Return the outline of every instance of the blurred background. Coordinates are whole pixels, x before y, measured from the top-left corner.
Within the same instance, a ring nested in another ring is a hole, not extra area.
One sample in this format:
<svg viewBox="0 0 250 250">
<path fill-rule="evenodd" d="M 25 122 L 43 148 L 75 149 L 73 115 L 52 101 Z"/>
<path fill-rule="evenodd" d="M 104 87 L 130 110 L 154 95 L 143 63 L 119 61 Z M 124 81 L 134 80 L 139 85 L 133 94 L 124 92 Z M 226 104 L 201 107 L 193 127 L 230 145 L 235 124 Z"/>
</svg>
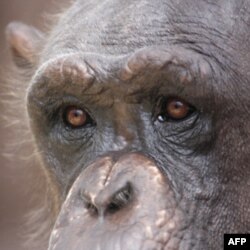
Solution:
<svg viewBox="0 0 250 250">
<path fill-rule="evenodd" d="M 18 139 L 13 128 L 5 126 L 4 122 L 0 119 L 0 140 L 1 144 L 0 149 L 0 250 L 24 250 L 21 244 L 22 240 L 23 223 L 25 219 L 24 216 L 27 211 L 38 202 L 36 199 L 32 199 L 33 192 L 39 192 L 34 187 L 34 182 L 33 180 L 39 177 L 39 170 L 33 167 L 28 167 L 19 159 L 15 158 L 15 153 L 20 154 L 22 149 L 19 149 L 20 152 L 13 152 L 10 156 L 6 155 L 5 149 L 9 144 Z M 0 73 L 0 99 L 3 92 L 3 87 L 2 73 L 5 72 L 11 59 L 5 40 L 5 28 L 8 23 L 14 20 L 18 20 L 45 30 L 48 23 L 46 15 L 56 13 L 62 6 L 63 2 L 69 2 L 69 0 L 60 1 L 58 0 L 0 0 Z M 2 104 L 0 107 L 1 114 L 3 112 L 3 108 L 6 109 Z"/>
</svg>

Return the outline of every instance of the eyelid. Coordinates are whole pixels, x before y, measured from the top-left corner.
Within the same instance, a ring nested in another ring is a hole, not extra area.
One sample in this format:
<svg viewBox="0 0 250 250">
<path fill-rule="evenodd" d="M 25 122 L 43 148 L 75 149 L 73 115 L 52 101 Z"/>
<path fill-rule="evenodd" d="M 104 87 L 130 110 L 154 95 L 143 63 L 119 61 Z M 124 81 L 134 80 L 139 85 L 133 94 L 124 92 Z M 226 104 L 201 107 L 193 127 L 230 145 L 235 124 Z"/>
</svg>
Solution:
<svg viewBox="0 0 250 250">
<path fill-rule="evenodd" d="M 52 125 L 58 122 L 64 123 L 63 122 L 63 112 L 67 107 L 72 106 L 78 107 L 79 109 L 83 109 L 88 115 L 88 116 L 93 122 L 94 125 L 95 123 L 92 114 L 89 110 L 77 97 L 71 96 L 58 96 L 53 98 L 47 97 L 47 98 L 39 107 L 42 116 L 46 117 L 47 121 Z"/>
<path fill-rule="evenodd" d="M 161 122 L 181 122 L 187 119 L 196 111 L 197 111 L 196 107 L 185 100 L 184 99 L 177 96 L 171 96 L 165 97 L 167 96 L 162 96 L 160 97 L 159 97 L 156 103 L 156 107 L 154 113 L 154 120 L 157 120 Z M 175 99 L 180 101 L 183 102 L 189 106 L 189 110 L 186 116 L 182 118 L 178 119 L 178 118 L 176 119 L 170 116 L 168 116 L 166 108 L 166 106 L 171 99 L 175 100 Z"/>
<path fill-rule="evenodd" d="M 62 121 L 64 122 L 65 126 L 69 128 L 70 129 L 75 130 L 79 129 L 86 128 L 89 126 L 91 126 L 95 125 L 95 122 L 89 113 L 86 109 L 79 106 L 74 106 L 70 105 L 68 106 L 63 107 L 65 108 L 61 108 L 61 113 Z M 72 125 L 68 120 L 67 122 L 66 114 L 67 116 L 67 112 L 70 108 L 74 108 L 80 110 L 82 110 L 86 116 L 86 120 L 85 120 L 84 124 L 77 126 Z"/>
</svg>

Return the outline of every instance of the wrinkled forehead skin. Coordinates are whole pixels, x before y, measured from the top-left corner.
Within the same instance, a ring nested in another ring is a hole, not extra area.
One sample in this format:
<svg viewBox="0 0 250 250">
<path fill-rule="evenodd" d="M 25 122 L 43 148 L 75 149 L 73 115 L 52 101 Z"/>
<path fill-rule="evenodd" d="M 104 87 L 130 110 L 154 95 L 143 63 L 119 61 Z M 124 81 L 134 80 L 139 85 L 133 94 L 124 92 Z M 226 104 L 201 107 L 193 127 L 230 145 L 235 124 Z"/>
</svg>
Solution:
<svg viewBox="0 0 250 250">
<path fill-rule="evenodd" d="M 48 43 L 42 60 L 46 60 L 62 53 L 68 53 L 78 50 L 82 52 L 87 52 L 110 55 L 120 55 L 130 53 L 143 47 L 159 45 L 164 46 L 180 44 L 184 47 L 191 49 L 218 59 L 222 61 L 236 55 L 238 59 L 240 55 L 246 61 L 250 59 L 250 54 L 245 41 L 249 40 L 250 34 L 249 30 L 250 20 L 249 16 L 250 2 L 245 0 L 140 0 L 134 1 L 110 0 L 106 1 L 96 0 L 91 1 L 83 0 L 78 0 L 64 15 L 55 29 Z"/>
</svg>

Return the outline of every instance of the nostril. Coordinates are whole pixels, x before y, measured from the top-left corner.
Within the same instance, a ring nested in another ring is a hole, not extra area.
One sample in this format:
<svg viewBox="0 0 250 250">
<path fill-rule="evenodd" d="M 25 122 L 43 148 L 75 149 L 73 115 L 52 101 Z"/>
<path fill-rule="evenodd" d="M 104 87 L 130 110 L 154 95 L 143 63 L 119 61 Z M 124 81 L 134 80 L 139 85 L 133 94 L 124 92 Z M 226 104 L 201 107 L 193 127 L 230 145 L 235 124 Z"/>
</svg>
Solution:
<svg viewBox="0 0 250 250">
<path fill-rule="evenodd" d="M 93 216 L 97 216 L 99 212 L 98 213 L 98 208 L 93 204 L 90 197 L 88 197 L 90 196 L 84 193 L 82 193 L 81 196 L 84 203 L 84 207 L 88 210 L 89 214 Z"/>
<path fill-rule="evenodd" d="M 89 213 L 90 214 L 93 216 L 94 216 L 98 215 L 98 211 L 97 207 L 94 206 L 91 202 L 87 202 L 86 204 L 85 202 L 85 206 Z"/>
<path fill-rule="evenodd" d="M 123 208 L 130 203 L 133 197 L 133 189 L 130 183 L 127 183 L 124 187 L 119 190 L 111 197 L 111 201 L 107 206 L 106 210 L 106 214 L 113 214 L 117 212 Z"/>
<path fill-rule="evenodd" d="M 91 196 L 90 193 L 83 189 L 80 193 L 81 199 L 85 208 L 88 212 L 90 216 L 97 217 L 101 216 L 100 217 L 113 214 L 119 211 L 131 203 L 132 200 L 134 195 L 134 191 L 132 185 L 128 182 L 124 184 L 126 185 L 121 185 L 119 186 L 123 188 L 115 189 L 119 191 L 114 192 L 114 187 L 110 189 L 105 189 L 101 192 L 97 194 Z M 94 199 L 92 198 L 95 197 Z"/>
</svg>

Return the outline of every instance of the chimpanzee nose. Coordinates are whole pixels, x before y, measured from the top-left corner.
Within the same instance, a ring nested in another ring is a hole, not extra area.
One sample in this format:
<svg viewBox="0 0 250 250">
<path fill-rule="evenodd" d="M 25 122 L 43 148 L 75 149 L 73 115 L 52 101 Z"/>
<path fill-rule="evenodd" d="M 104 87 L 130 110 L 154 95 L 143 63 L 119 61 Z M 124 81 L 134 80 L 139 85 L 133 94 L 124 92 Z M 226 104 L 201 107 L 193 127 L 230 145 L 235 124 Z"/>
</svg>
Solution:
<svg viewBox="0 0 250 250">
<path fill-rule="evenodd" d="M 108 220 L 112 220 L 112 216 L 119 217 L 120 221 L 125 220 L 126 217 L 133 214 L 136 206 L 149 203 L 150 204 L 155 193 L 159 194 L 162 192 L 157 190 L 157 184 L 166 187 L 164 176 L 153 161 L 144 155 L 137 153 L 132 153 L 117 157 L 117 155 L 102 157 L 85 168 L 76 181 L 68 196 L 71 196 L 71 200 L 77 201 L 77 207 L 78 205 L 85 211 L 85 215 L 93 220 L 99 220 L 98 217 L 103 219 L 100 221 Z"/>
<path fill-rule="evenodd" d="M 128 206 L 129 206 L 132 201 L 133 197 L 133 188 L 131 183 L 129 182 L 123 183 L 125 182 L 121 182 L 120 185 L 117 185 L 109 187 L 105 189 L 103 189 L 103 191 L 98 194 L 94 194 L 95 199 L 91 199 L 91 197 L 88 193 L 87 190 L 82 190 L 82 197 L 84 202 L 84 206 L 88 211 L 91 216 L 100 216 L 111 215 L 123 209 Z"/>
<path fill-rule="evenodd" d="M 129 160 L 121 159 L 115 162 L 112 157 L 105 157 L 87 167 L 87 169 L 83 172 L 85 173 L 79 187 L 80 195 L 83 205 L 87 212 L 92 218 L 96 217 L 100 217 L 104 218 L 110 216 L 119 212 L 126 209 L 128 210 L 132 207 L 134 202 L 136 198 L 136 190 L 140 190 L 140 181 L 135 186 L 135 173 L 133 170 L 135 163 L 133 159 Z"/>
<path fill-rule="evenodd" d="M 170 187 L 167 177 L 162 173 L 153 160 L 139 153 L 130 153 L 119 157 L 113 156 L 109 156 L 100 158 L 85 168 L 75 182 L 70 190 L 59 215 L 51 236 L 50 243 L 50 250 L 79 249 L 105 250 L 130 249 L 162 249 L 162 247 L 168 240 L 168 235 L 175 231 L 181 219 L 180 213 L 173 218 L 177 206 L 174 194 Z"/>
<path fill-rule="evenodd" d="M 118 221 L 124 221 L 128 216 L 132 216 L 136 207 L 152 203 L 152 198 L 155 194 L 159 195 L 162 191 L 156 190 L 158 185 L 166 186 L 164 176 L 153 161 L 147 157 L 138 153 L 131 153 L 120 157 L 112 156 L 103 157 L 88 166 L 80 175 L 70 192 L 69 196 L 74 197 L 80 207 L 91 220 L 102 221 L 112 221 L 113 217 L 119 218 Z"/>
</svg>

